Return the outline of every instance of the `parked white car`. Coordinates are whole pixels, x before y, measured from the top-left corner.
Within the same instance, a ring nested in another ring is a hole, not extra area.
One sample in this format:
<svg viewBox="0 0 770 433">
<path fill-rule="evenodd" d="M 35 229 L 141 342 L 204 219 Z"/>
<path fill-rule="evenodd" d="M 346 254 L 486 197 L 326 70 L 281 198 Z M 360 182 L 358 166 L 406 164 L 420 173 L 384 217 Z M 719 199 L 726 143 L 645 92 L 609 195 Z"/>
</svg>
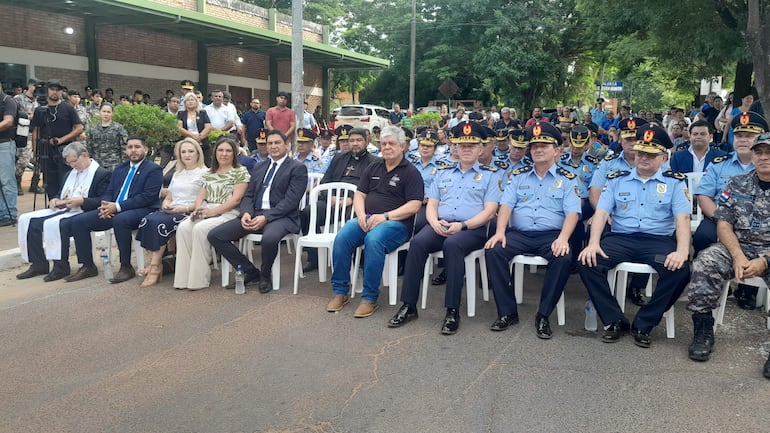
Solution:
<svg viewBox="0 0 770 433">
<path fill-rule="evenodd" d="M 381 129 L 388 125 L 389 115 L 389 110 L 381 106 L 365 104 L 352 104 L 341 106 L 338 113 L 335 118 L 335 127 L 347 124 L 357 128 L 364 128 L 370 131 L 376 126 Z"/>
</svg>

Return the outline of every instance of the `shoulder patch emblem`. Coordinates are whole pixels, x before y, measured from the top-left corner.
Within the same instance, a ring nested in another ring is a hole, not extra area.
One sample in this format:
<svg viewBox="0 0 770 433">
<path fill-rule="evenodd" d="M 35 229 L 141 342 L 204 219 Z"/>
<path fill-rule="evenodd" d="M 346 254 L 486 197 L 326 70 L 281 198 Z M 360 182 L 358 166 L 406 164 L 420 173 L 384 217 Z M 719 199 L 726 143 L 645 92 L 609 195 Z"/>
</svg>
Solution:
<svg viewBox="0 0 770 433">
<path fill-rule="evenodd" d="M 605 155 L 604 159 L 605 161 L 609 161 L 618 158 L 620 155 L 620 153 L 615 153 L 611 155 L 609 154 Z"/>
<path fill-rule="evenodd" d="M 412 154 L 408 156 L 409 161 L 413 163 L 418 162 L 420 158 L 419 156 L 415 154 Z"/>
<path fill-rule="evenodd" d="M 617 171 L 610 173 L 607 175 L 607 179 L 613 179 L 629 175 L 631 171 L 624 170 L 620 170 L 622 171 Z"/>
<path fill-rule="evenodd" d="M 662 173 L 663 177 L 668 177 L 683 181 L 687 179 L 687 177 L 685 174 L 677 172 L 673 172 L 672 170 L 668 170 Z"/>
<path fill-rule="evenodd" d="M 311 160 L 314 161 L 318 161 L 319 159 L 319 157 L 317 155 L 313 154 L 311 156 Z"/>
<path fill-rule="evenodd" d="M 730 153 L 724 155 L 716 157 L 712 160 L 712 163 L 717 164 L 715 163 L 720 163 L 727 160 L 732 158 L 732 154 Z"/>
<path fill-rule="evenodd" d="M 557 170 L 558 173 L 564 176 L 569 179 L 573 179 L 577 176 L 575 174 L 563 168 L 559 167 Z"/>
<path fill-rule="evenodd" d="M 500 160 L 496 160 L 498 161 L 494 161 L 494 165 L 501 169 L 505 170 L 506 169 L 510 166 L 509 165 L 507 162 Z"/>
<path fill-rule="evenodd" d="M 592 155 L 588 154 L 586 154 L 585 157 L 586 160 L 596 165 L 600 163 L 600 159 Z"/>
<path fill-rule="evenodd" d="M 498 171 L 498 168 L 496 167 L 491 166 L 487 165 L 482 165 L 479 167 L 483 170 L 491 171 L 494 172 Z"/>
<path fill-rule="evenodd" d="M 521 174 L 531 171 L 533 168 L 534 167 L 528 165 L 514 170 L 510 173 L 515 176 Z"/>
<path fill-rule="evenodd" d="M 440 161 L 437 165 L 437 169 L 439 170 L 443 170 L 456 167 L 456 165 L 455 163 L 451 163 L 444 161 Z"/>
</svg>

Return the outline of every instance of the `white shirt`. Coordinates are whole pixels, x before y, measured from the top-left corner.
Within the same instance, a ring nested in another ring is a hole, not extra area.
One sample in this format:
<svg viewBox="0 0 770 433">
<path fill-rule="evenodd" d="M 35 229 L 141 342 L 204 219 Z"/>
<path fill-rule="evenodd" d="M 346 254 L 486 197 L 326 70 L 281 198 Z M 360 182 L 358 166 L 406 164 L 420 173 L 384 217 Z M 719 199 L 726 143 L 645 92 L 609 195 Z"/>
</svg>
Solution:
<svg viewBox="0 0 770 433">
<path fill-rule="evenodd" d="M 705 159 L 708 152 L 704 153 L 703 157 L 699 159 L 698 157 L 693 150 L 691 146 L 687 149 L 691 153 L 693 160 L 693 172 L 698 172 L 702 173 L 704 171 Z"/>
<path fill-rule="evenodd" d="M 205 109 L 209 117 L 210 121 L 212 127 L 220 130 L 228 123 L 226 122 L 235 121 L 232 117 L 231 111 L 228 107 L 223 104 L 218 108 L 211 104 L 207 106 L 206 105 Z"/>
<path fill-rule="evenodd" d="M 226 105 L 230 111 L 230 114 L 234 123 L 233 128 L 230 130 L 233 131 L 242 126 L 242 122 L 237 113 L 237 109 L 233 103 L 228 103 Z"/>
<path fill-rule="evenodd" d="M 276 165 L 272 177 L 262 196 L 262 202 L 261 209 L 266 210 L 271 208 L 270 203 L 270 193 L 272 185 L 276 175 L 282 164 L 287 158 L 288 154 L 276 161 L 273 161 L 271 157 L 269 159 L 271 167 L 274 162 Z M 270 167 L 264 176 L 267 177 L 267 175 L 270 171 Z"/>
</svg>

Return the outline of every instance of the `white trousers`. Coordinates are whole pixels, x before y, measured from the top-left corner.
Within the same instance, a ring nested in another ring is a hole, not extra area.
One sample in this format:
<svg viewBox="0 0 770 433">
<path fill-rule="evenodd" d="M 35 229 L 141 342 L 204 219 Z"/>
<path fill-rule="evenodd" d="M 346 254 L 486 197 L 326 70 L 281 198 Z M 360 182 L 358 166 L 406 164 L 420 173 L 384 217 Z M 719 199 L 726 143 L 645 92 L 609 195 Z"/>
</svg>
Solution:
<svg viewBox="0 0 770 433">
<path fill-rule="evenodd" d="M 211 246 L 207 239 L 208 233 L 220 225 L 239 216 L 237 210 L 232 210 L 217 217 L 193 221 L 190 217 L 179 224 L 176 234 L 176 258 L 174 282 L 173 287 L 181 289 L 188 289 L 195 290 L 205 288 L 210 286 L 211 271 L 210 264 L 212 258 L 211 253 Z"/>
</svg>

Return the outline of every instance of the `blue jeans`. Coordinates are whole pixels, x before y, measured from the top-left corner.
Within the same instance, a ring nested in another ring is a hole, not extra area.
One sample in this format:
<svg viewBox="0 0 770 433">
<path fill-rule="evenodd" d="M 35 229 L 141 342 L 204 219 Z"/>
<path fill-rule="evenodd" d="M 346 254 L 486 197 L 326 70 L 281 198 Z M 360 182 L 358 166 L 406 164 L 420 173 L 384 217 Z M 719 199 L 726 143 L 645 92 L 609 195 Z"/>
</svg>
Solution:
<svg viewBox="0 0 770 433">
<path fill-rule="evenodd" d="M 2 197 L 0 197 L 0 219 L 17 218 L 17 185 L 15 177 L 15 166 L 16 146 L 14 141 L 5 141 L 0 143 L 0 185 L 2 185 Z"/>
<path fill-rule="evenodd" d="M 334 241 L 332 257 L 333 263 L 333 270 L 331 281 L 334 294 L 349 295 L 350 291 L 350 278 L 351 258 L 357 247 L 361 245 L 365 245 L 365 250 L 363 274 L 363 287 L 362 300 L 376 302 L 379 295 L 379 288 L 384 265 L 385 255 L 394 250 L 409 239 L 409 231 L 403 223 L 396 221 L 385 221 L 368 232 L 364 232 L 358 224 L 358 220 L 354 218 L 347 222 L 337 234 Z"/>
</svg>

